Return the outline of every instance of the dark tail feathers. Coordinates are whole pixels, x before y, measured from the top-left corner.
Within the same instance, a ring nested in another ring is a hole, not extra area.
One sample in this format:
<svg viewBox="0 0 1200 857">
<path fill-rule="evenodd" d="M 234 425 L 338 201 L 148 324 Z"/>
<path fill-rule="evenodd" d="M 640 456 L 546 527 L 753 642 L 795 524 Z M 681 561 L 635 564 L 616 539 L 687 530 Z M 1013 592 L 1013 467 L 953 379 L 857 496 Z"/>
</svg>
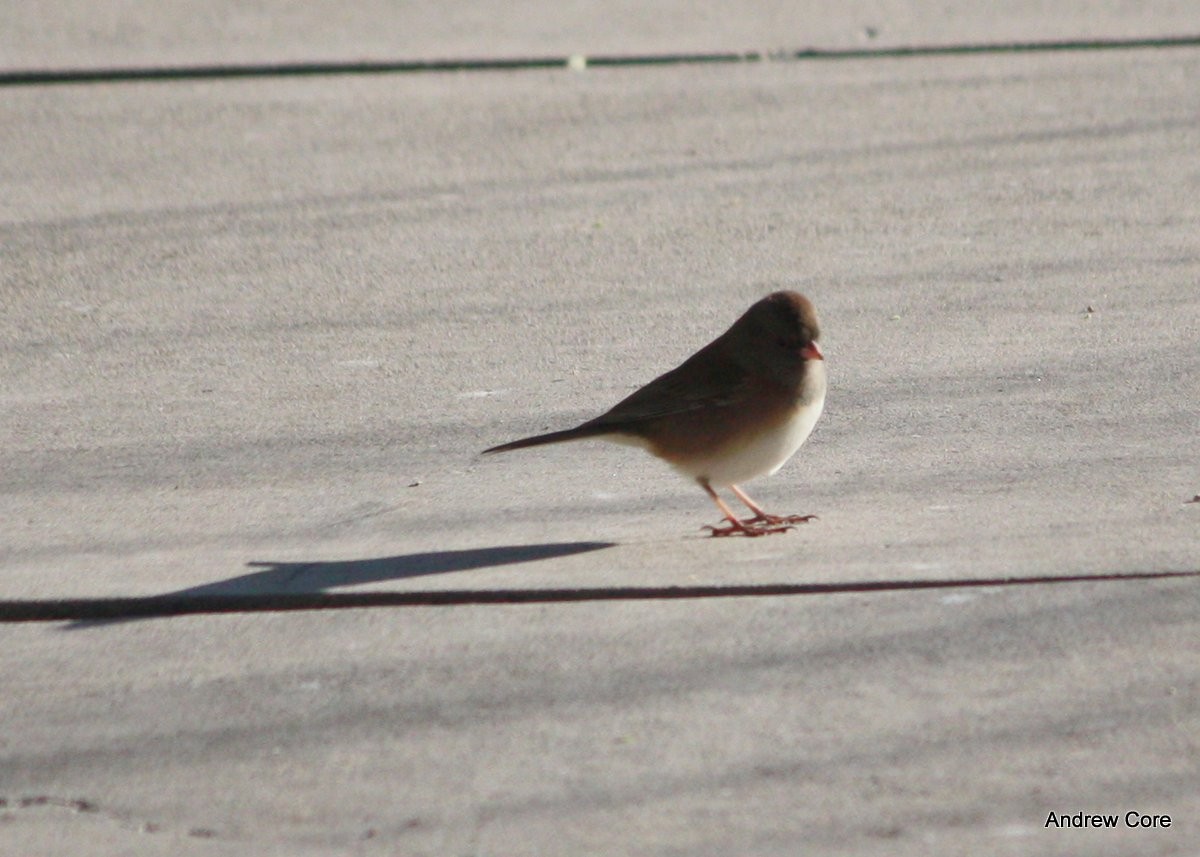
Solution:
<svg viewBox="0 0 1200 857">
<path fill-rule="evenodd" d="M 575 428 L 528 437 L 486 449 L 481 454 L 489 454 L 509 451 L 523 448 L 576 440 L 599 436 L 612 433 L 612 428 L 586 423 Z"/>
</svg>

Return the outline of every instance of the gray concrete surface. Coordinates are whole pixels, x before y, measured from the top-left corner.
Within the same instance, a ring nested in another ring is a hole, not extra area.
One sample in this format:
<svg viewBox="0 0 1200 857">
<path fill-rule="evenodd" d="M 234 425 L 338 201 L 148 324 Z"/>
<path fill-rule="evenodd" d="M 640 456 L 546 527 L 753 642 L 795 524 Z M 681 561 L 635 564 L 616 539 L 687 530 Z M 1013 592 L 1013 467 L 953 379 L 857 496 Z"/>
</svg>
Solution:
<svg viewBox="0 0 1200 857">
<path fill-rule="evenodd" d="M 591 3 L 520 0 L 503 5 L 474 2 L 331 2 L 163 0 L 152 4 L 113 0 L 100 4 L 69 0 L 41 0 L 37 4 L 0 0 L 0 70 L 204 63 L 238 63 L 364 59 L 543 56 L 573 53 L 620 54 L 648 52 L 772 50 L 781 48 L 894 46 L 908 44 L 1149 37 L 1200 33 L 1200 23 L 1192 0 L 1146 0 L 1136 3 L 1096 3 L 1083 0 L 943 3 L 864 0 L 851 4 L 750 0 L 734 4 L 712 0 L 664 0 L 651 4 L 636 2 Z"/>
<path fill-rule="evenodd" d="M 1200 50 L 1174 50 L 772 65 L 17 88 L 0 91 L 0 600 L 191 594 L 824 584 L 805 596 L 244 613 L 101 623 L 4 624 L 0 686 L 0 854 L 1195 854 L 1200 825 L 1199 582 L 1131 574 L 1198 571 L 1200 376 Z M 592 415 L 707 342 L 755 298 L 779 285 L 805 290 L 821 310 L 832 385 L 826 415 L 796 460 L 749 489 L 768 506 L 821 519 L 781 538 L 712 541 L 698 529 L 716 516 L 702 493 L 638 451 L 586 443 L 478 460 L 481 447 Z M 1170 829 L 1046 830 L 1047 813 L 1171 814 Z M 959 587 L 970 580 L 1075 576 L 1092 581 Z"/>
</svg>

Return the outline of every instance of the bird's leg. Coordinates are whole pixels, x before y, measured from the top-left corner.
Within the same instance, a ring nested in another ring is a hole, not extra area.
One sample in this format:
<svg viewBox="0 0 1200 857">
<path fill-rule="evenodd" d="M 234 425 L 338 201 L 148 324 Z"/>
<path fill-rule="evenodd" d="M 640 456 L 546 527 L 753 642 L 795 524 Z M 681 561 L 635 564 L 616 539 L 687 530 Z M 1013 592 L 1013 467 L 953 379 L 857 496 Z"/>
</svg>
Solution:
<svg viewBox="0 0 1200 857">
<path fill-rule="evenodd" d="M 730 485 L 731 489 L 741 502 L 754 513 L 755 517 L 742 521 L 743 524 L 767 524 L 772 525 L 804 523 L 817 518 L 817 515 L 802 515 L 778 516 L 767 513 L 760 507 L 743 491 L 735 485 Z"/>
<path fill-rule="evenodd" d="M 733 512 L 714 490 L 706 479 L 697 480 L 701 486 L 718 507 L 728 522 L 728 526 L 723 527 L 706 525 L 710 531 L 710 535 L 714 537 L 727 536 L 740 533 L 748 537 L 752 537 L 783 532 L 792 528 L 783 518 L 772 522 L 762 517 L 761 510 L 758 510 L 761 520 L 755 519 L 739 520 Z M 740 497 L 742 492 L 737 491 Z"/>
</svg>

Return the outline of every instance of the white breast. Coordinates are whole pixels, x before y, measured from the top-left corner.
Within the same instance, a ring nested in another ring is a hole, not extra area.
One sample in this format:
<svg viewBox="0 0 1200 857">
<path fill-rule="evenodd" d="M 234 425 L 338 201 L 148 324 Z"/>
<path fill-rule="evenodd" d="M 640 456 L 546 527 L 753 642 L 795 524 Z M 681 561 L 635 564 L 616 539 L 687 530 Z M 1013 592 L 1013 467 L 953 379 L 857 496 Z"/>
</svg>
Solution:
<svg viewBox="0 0 1200 857">
<path fill-rule="evenodd" d="M 732 453 L 719 458 L 688 462 L 686 465 L 674 464 L 675 468 L 690 478 L 705 478 L 716 487 L 737 484 L 760 476 L 774 474 L 798 450 L 811 433 L 823 410 L 826 387 L 824 361 L 809 361 L 805 386 L 808 393 L 793 416 L 773 430 L 764 433 Z"/>
</svg>

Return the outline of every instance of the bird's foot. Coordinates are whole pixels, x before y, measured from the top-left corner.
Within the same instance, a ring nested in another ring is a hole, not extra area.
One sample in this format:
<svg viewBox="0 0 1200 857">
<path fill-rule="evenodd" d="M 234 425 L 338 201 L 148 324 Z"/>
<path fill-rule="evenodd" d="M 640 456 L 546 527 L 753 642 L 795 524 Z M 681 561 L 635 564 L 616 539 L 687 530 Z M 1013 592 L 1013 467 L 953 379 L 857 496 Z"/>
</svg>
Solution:
<svg viewBox="0 0 1200 857">
<path fill-rule="evenodd" d="M 781 516 L 764 513 L 760 513 L 751 518 L 747 519 L 741 522 L 750 525 L 759 524 L 778 525 L 787 524 L 806 523 L 812 520 L 816 520 L 818 516 L 814 514 L 804 515 L 793 515 Z"/>
<path fill-rule="evenodd" d="M 706 525 L 704 528 L 709 530 L 712 537 L 721 537 L 739 534 L 749 537 L 754 537 L 785 532 L 794 528 L 795 524 L 808 522 L 817 519 L 816 515 L 799 515 L 779 516 L 760 512 L 753 517 L 740 520 L 729 518 L 725 526 Z"/>
<path fill-rule="evenodd" d="M 794 528 L 791 524 L 779 522 L 760 522 L 753 519 L 746 519 L 745 521 L 729 520 L 726 526 L 705 525 L 704 529 L 709 529 L 711 537 L 723 537 L 738 534 L 748 537 L 754 537 L 785 532 Z"/>
</svg>

